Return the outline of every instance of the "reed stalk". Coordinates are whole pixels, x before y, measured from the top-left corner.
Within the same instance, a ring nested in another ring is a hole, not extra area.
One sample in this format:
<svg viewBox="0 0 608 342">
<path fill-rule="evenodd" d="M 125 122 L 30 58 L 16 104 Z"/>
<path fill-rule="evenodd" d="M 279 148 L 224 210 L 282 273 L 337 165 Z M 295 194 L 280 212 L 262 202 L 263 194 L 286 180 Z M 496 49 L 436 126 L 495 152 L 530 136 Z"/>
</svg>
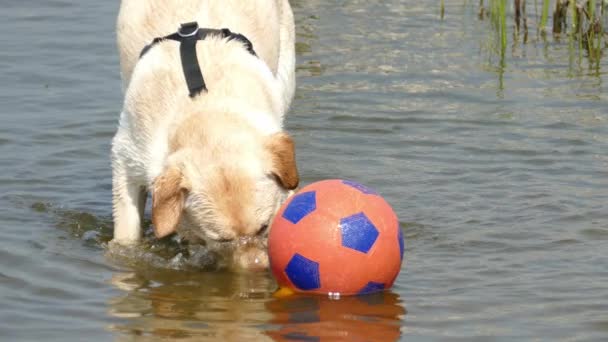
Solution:
<svg viewBox="0 0 608 342">
<path fill-rule="evenodd" d="M 572 31 L 570 32 L 577 32 L 579 26 L 577 13 L 576 2 L 575 0 L 571 0 L 570 2 L 569 0 L 569 7 L 571 18 L 571 25 Z M 573 36 L 572 33 L 571 36 Z"/>
<path fill-rule="evenodd" d="M 548 18 L 549 8 L 549 0 L 543 0 L 543 2 L 541 18 L 539 30 L 543 31 L 544 32 L 546 28 Z"/>
<path fill-rule="evenodd" d="M 499 19 L 500 25 L 501 47 L 501 54 L 504 55 L 507 45 L 507 37 L 506 14 L 506 0 L 499 0 Z"/>
<path fill-rule="evenodd" d="M 539 21 L 538 30 L 544 38 L 548 30 L 549 8 L 554 1 L 555 10 L 552 17 L 552 30 L 557 41 L 561 35 L 567 35 L 569 42 L 570 56 L 574 57 L 577 49 L 579 65 L 583 57 L 583 53 L 588 52 L 587 56 L 592 63 L 596 63 L 599 69 L 600 61 L 608 47 L 608 31 L 605 24 L 606 20 L 608 0 L 582 0 L 538 0 L 533 3 L 536 10 L 535 16 Z M 508 5 L 512 1 L 514 8 L 514 19 L 517 32 L 519 32 L 521 21 L 524 25 L 524 43 L 527 43 L 526 0 L 479 0 L 479 19 L 489 18 L 495 35 L 496 50 L 500 49 L 501 65 L 503 65 L 507 44 L 507 15 Z M 440 0 L 441 18 L 445 16 L 445 0 Z M 538 5 L 542 6 L 541 13 L 538 12 Z M 517 34 L 514 34 L 514 39 L 519 39 Z"/>
<path fill-rule="evenodd" d="M 595 0 L 588 0 L 588 9 L 589 17 L 592 21 L 594 17 L 595 19 L 595 7 L 596 9 L 595 3 L 596 5 Z"/>
</svg>

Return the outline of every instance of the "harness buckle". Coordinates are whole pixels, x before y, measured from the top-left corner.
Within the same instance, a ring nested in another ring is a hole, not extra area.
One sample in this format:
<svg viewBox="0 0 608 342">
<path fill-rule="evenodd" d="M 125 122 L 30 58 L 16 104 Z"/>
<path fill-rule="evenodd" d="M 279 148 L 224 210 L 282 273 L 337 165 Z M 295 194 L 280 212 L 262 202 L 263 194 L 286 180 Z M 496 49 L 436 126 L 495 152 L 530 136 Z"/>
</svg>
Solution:
<svg viewBox="0 0 608 342">
<path fill-rule="evenodd" d="M 199 31 L 199 27 L 197 22 L 187 22 L 189 23 L 184 23 L 180 25 L 180 27 L 177 32 L 177 34 L 181 37 L 185 38 L 190 37 L 197 35 L 198 31 Z"/>
</svg>

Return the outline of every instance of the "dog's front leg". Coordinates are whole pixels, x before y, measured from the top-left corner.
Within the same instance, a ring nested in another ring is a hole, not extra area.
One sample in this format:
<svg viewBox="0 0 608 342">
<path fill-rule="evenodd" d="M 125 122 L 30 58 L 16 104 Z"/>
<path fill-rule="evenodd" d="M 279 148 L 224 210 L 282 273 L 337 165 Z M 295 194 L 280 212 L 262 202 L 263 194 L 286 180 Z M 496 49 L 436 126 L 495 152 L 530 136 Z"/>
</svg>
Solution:
<svg viewBox="0 0 608 342">
<path fill-rule="evenodd" d="M 113 171 L 113 205 L 114 227 L 114 241 L 124 245 L 136 243 L 141 239 L 142 222 L 147 196 L 146 188 L 129 179 L 122 168 L 118 168 Z"/>
</svg>

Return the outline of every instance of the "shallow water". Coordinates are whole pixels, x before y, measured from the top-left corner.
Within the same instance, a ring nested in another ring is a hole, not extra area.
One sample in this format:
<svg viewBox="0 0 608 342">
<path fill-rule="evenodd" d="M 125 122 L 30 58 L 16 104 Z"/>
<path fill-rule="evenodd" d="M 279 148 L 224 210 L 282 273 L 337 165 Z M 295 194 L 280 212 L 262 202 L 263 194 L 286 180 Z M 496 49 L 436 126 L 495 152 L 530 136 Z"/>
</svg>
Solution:
<svg viewBox="0 0 608 342">
<path fill-rule="evenodd" d="M 335 177 L 357 180 L 379 191 L 394 207 L 402 223 L 406 241 L 405 264 L 394 288 L 385 294 L 335 301 L 317 297 L 271 298 L 275 283 L 267 273 L 240 274 L 197 269 L 209 259 L 205 253 L 173 242 L 153 243 L 113 258 L 106 254 L 106 243 L 111 237 L 111 216 L 109 147 L 122 101 L 113 28 L 119 2 L 53 0 L 34 5 L 24 1 L 4 3 L 0 16 L 0 104 L 0 340 L 230 340 L 290 340 L 340 338 L 347 340 L 606 340 L 608 336 L 608 95 L 608 64 L 605 57 L 597 67 L 569 49 L 568 39 L 540 38 L 532 28 L 526 44 L 511 35 L 502 68 L 489 20 L 478 20 L 477 1 L 448 1 L 445 20 L 439 20 L 439 1 L 293 1 L 298 33 L 298 91 L 287 124 L 297 143 L 298 160 L 304 183 Z M 535 26 L 533 2 L 529 2 L 530 26 Z"/>
</svg>

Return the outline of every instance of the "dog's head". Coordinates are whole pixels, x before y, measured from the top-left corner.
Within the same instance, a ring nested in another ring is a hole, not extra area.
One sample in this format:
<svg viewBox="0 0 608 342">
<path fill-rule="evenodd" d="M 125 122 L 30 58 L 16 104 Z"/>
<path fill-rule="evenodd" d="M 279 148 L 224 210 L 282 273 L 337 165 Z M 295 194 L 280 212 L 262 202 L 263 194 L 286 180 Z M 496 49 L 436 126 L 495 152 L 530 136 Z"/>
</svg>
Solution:
<svg viewBox="0 0 608 342">
<path fill-rule="evenodd" d="M 220 146 L 210 149 L 184 149 L 171 159 L 160 176 L 154 181 L 152 195 L 152 220 L 156 236 L 162 238 L 180 229 L 203 240 L 219 242 L 246 240 L 257 237 L 264 239 L 272 219 L 281 204 L 299 183 L 293 140 L 286 133 L 277 133 L 263 138 L 262 142 L 239 148 Z"/>
</svg>

